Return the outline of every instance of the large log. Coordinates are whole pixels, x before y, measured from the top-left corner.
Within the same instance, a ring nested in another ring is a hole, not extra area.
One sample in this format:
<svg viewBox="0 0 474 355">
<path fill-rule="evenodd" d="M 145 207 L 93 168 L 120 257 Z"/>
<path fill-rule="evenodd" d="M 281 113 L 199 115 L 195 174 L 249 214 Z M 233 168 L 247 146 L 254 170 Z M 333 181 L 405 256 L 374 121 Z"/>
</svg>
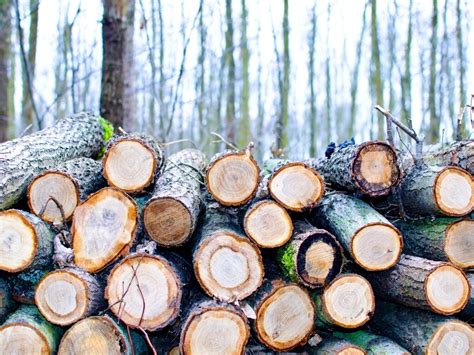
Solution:
<svg viewBox="0 0 474 355">
<path fill-rule="evenodd" d="M 34 306 L 27 306 L 23 305 L 9 316 L 0 328 L 0 353 L 5 354 L 51 354 L 55 353 L 63 331 L 58 327 L 52 325 L 45 320 Z"/>
<path fill-rule="evenodd" d="M 471 293 L 470 291 L 470 296 L 468 302 L 464 308 L 461 313 L 461 316 L 465 318 L 469 321 L 472 322 L 473 319 L 474 321 L 474 272 L 470 272 L 466 274 L 466 276 L 470 285 Z"/>
<path fill-rule="evenodd" d="M 474 206 L 474 182 L 470 174 L 466 171 L 457 167 L 418 166 L 414 165 L 406 174 L 400 185 L 400 194 L 404 209 L 407 214 L 413 216 L 429 216 L 433 215 L 462 216 L 469 214 L 472 210 Z"/>
<path fill-rule="evenodd" d="M 445 261 L 449 261 L 461 268 L 468 269 L 474 267 L 474 233 L 474 220 L 471 219 L 447 218 L 440 217 L 435 219 L 431 218 L 396 222 L 395 225 L 399 228 L 403 235 L 405 246 L 405 252 L 408 254 L 422 257 L 433 260 Z"/>
<path fill-rule="evenodd" d="M 32 212 L 44 220 L 51 223 L 58 222 L 63 223 L 71 218 L 74 211 L 78 204 L 86 199 L 88 195 L 104 187 L 106 183 L 102 175 L 102 167 L 101 163 L 89 158 L 77 158 L 58 165 L 54 168 L 50 169 L 34 178 L 28 188 L 28 204 Z"/>
<path fill-rule="evenodd" d="M 365 355 L 366 353 L 363 349 L 348 340 L 334 337 L 331 337 L 324 340 L 319 344 L 317 346 L 315 350 L 314 354 L 319 355 Z"/>
<path fill-rule="evenodd" d="M 169 247 L 181 245 L 188 241 L 195 229 L 202 206 L 201 195 L 201 186 L 203 182 L 203 176 L 206 165 L 206 156 L 201 152 L 194 149 L 186 149 L 169 156 L 164 171 L 158 180 L 152 197 L 144 208 L 143 215 L 144 226 L 149 236 L 160 245 Z"/>
<path fill-rule="evenodd" d="M 400 177 L 400 172 L 397 161 L 397 156 L 395 151 L 388 143 L 376 141 L 371 141 L 358 145 L 347 145 L 341 148 L 339 147 L 331 154 L 329 158 L 317 159 L 309 159 L 307 163 L 321 173 L 328 184 L 335 188 L 352 192 L 358 190 L 370 196 L 380 196 L 389 194 L 391 189 L 398 184 Z"/>
<path fill-rule="evenodd" d="M 104 188 L 91 195 L 88 199 L 78 206 L 74 212 L 71 230 L 73 241 L 74 261 L 76 265 L 88 272 L 97 272 L 113 261 L 122 253 L 126 253 L 134 240 L 138 222 L 138 213 L 135 201 L 123 192 L 114 188 Z"/>
<path fill-rule="evenodd" d="M 103 285 L 93 276 L 77 268 L 67 268 L 65 269 L 57 270 L 47 273 L 38 283 L 35 290 L 35 303 L 41 313 L 49 322 L 62 326 L 70 325 L 82 319 L 95 314 L 104 305 L 103 296 Z"/>
<path fill-rule="evenodd" d="M 4 143 L 0 144 L 0 210 L 9 208 L 22 199 L 32 179 L 47 169 L 53 168 L 60 163 L 79 157 L 96 157 L 103 145 L 106 129 L 110 124 L 98 116 L 88 113 L 79 113 L 58 121 L 53 127 Z"/>
<path fill-rule="evenodd" d="M 318 288 L 323 287 L 330 282 L 341 272 L 343 264 L 343 253 L 342 248 L 338 241 L 327 230 L 318 229 L 306 222 L 302 221 L 297 221 L 294 225 L 294 232 L 291 241 L 277 251 L 277 259 L 285 275 L 295 282 L 298 282 L 309 288 Z"/>
<path fill-rule="evenodd" d="M 239 206 L 244 204 L 251 200 L 255 195 L 260 181 L 260 170 L 249 149 L 241 151 L 227 151 L 215 155 L 212 159 L 207 168 L 206 175 L 207 188 L 212 197 L 221 204 L 227 206 Z"/>
<path fill-rule="evenodd" d="M 365 269 L 371 271 L 385 270 L 396 264 L 400 257 L 403 246 L 403 242 L 401 234 L 388 220 L 366 203 L 356 198 L 347 195 L 334 193 L 326 196 L 317 208 L 313 211 L 313 220 L 314 224 L 323 228 L 334 234 L 344 248 L 353 258 L 355 262 Z"/>
<path fill-rule="evenodd" d="M 446 355 L 459 354 L 467 355 L 474 353 L 474 330 L 467 324 L 451 317 L 446 317 L 429 312 L 401 306 L 387 302 L 378 302 L 376 311 L 370 326 L 378 333 L 388 337 L 392 339 L 407 349 L 415 355 L 430 354 Z"/>
<path fill-rule="evenodd" d="M 375 309 L 375 300 L 372 288 L 369 282 L 362 276 L 355 274 L 344 274 L 339 276 L 328 285 L 324 289 L 323 293 L 319 295 L 315 294 L 314 296 L 317 309 L 317 326 L 326 329 L 332 329 L 336 326 L 344 328 L 351 329 L 360 327 L 369 321 L 373 314 Z"/>
<path fill-rule="evenodd" d="M 367 355 L 410 355 L 410 352 L 392 340 L 386 337 L 367 332 L 368 331 L 359 330 L 354 332 L 348 333 L 342 332 L 338 332 L 332 333 L 335 337 L 346 340 L 359 347 L 367 353 Z"/>
<path fill-rule="evenodd" d="M 144 134 L 128 134 L 121 136 L 117 136 L 110 140 L 103 161 L 103 174 L 109 185 L 129 193 L 136 193 L 142 191 L 153 183 L 156 177 L 161 171 L 164 164 L 164 157 L 162 149 L 154 137 Z"/>
<path fill-rule="evenodd" d="M 7 281 L 1 278 L 0 279 L 0 322 L 1 324 L 13 309 L 15 305 L 10 288 L 10 287 Z"/>
</svg>

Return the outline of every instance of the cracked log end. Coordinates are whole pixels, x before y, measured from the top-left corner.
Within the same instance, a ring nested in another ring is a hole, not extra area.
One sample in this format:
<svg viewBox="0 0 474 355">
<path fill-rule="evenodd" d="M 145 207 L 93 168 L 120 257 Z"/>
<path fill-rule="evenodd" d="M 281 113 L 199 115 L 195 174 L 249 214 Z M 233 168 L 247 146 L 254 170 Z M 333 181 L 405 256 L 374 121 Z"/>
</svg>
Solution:
<svg viewBox="0 0 474 355">
<path fill-rule="evenodd" d="M 243 223 L 246 234 L 260 247 L 265 248 L 275 248 L 284 245 L 291 237 L 293 226 L 292 220 L 286 210 L 273 201 L 269 200 L 265 200 L 259 202 L 251 207 L 246 214 Z"/>
<path fill-rule="evenodd" d="M 37 354 L 46 355 L 53 353 L 45 336 L 37 329 L 34 326 L 27 323 L 13 323 L 0 327 L 0 349 L 3 354 L 29 354 L 33 353 Z"/>
<path fill-rule="evenodd" d="M 355 155 L 351 168 L 351 174 L 355 180 L 358 187 L 365 193 L 371 196 L 379 196 L 388 194 L 393 186 L 397 185 L 400 179 L 400 171 L 397 162 L 396 152 L 389 144 L 382 142 L 367 142 L 360 145 Z"/>
<path fill-rule="evenodd" d="M 474 206 L 474 182 L 471 175 L 464 170 L 456 167 L 447 167 L 438 173 L 434 183 L 433 190 L 435 201 L 438 207 L 444 214 L 452 216 L 464 216 L 473 210 Z"/>
<path fill-rule="evenodd" d="M 459 221 L 452 224 L 447 228 L 444 248 L 447 256 L 452 263 L 464 269 L 474 268 L 474 220 L 469 219 Z"/>
<path fill-rule="evenodd" d="M 91 195 L 86 201 L 77 207 L 74 213 L 71 231 L 73 238 L 74 261 L 76 265 L 88 272 L 96 272 L 101 270 L 108 264 L 117 258 L 122 251 L 132 243 L 137 226 L 137 208 L 135 203 L 128 195 L 114 188 L 105 188 Z"/>
<path fill-rule="evenodd" d="M 158 163 L 156 153 L 147 144 L 140 140 L 132 138 L 125 138 L 117 141 L 109 148 L 103 160 L 103 171 L 105 179 L 108 181 L 109 185 L 130 193 L 141 191 L 152 183 L 156 172 Z"/>
<path fill-rule="evenodd" d="M 249 201 L 255 194 L 258 187 L 260 170 L 254 158 L 246 151 L 233 153 L 225 154 L 213 161 L 210 165 L 207 170 L 206 178 L 209 192 L 213 198 L 223 205 L 230 206 L 237 206 L 242 205 Z"/>
<path fill-rule="evenodd" d="M 443 265 L 438 267 L 428 275 L 424 284 L 426 299 L 435 312 L 445 315 L 450 315 L 461 311 L 467 303 L 470 297 L 470 285 L 464 273 L 460 270 L 450 265 Z"/>
<path fill-rule="evenodd" d="M 188 318 L 183 328 L 181 335 L 181 352 L 184 354 L 210 354 L 217 353 L 235 355 L 243 354 L 248 340 L 250 331 L 246 320 L 243 316 L 229 308 L 221 307 L 207 307 L 196 312 L 192 312 Z"/>
<path fill-rule="evenodd" d="M 126 258 L 114 267 L 108 278 L 104 296 L 108 301 L 111 311 L 125 323 L 134 328 L 141 327 L 146 330 L 155 330 L 160 329 L 174 321 L 180 310 L 183 286 L 172 266 L 162 257 L 145 254 L 135 254 Z"/>
<path fill-rule="evenodd" d="M 468 324 L 454 320 L 446 322 L 439 326 L 431 338 L 427 346 L 426 353 L 429 354 L 458 354 L 466 355 L 474 353 L 474 331 Z"/>
<path fill-rule="evenodd" d="M 209 295 L 224 301 L 231 302 L 243 299 L 253 293 L 261 284 L 263 280 L 263 265 L 261 256 L 257 247 L 246 238 L 237 235 L 230 231 L 219 231 L 204 240 L 199 246 L 195 253 L 194 260 L 194 268 L 196 276 L 201 286 Z"/>
<path fill-rule="evenodd" d="M 272 197 L 283 206 L 289 210 L 299 212 L 314 207 L 321 199 L 325 191 L 323 178 L 313 169 L 302 163 L 289 163 L 279 168 L 271 177 L 268 187 Z"/>
<path fill-rule="evenodd" d="M 9 272 L 18 272 L 23 270 L 29 266 L 33 261 L 37 252 L 38 242 L 38 237 L 34 228 L 31 224 L 20 212 L 13 210 L 0 212 L 0 269 Z"/>
<path fill-rule="evenodd" d="M 325 289 L 323 295 L 323 305 L 325 314 L 329 317 L 330 321 L 335 324 L 344 328 L 357 328 L 365 324 L 371 317 L 375 309 L 375 300 L 371 285 L 366 279 L 359 275 L 353 274 L 346 274 L 338 277 L 329 285 Z"/>
<path fill-rule="evenodd" d="M 260 341 L 272 349 L 278 351 L 287 351 L 306 343 L 307 339 L 312 335 L 314 329 L 315 311 L 315 307 L 313 302 L 306 290 L 296 284 L 291 284 L 277 288 L 264 299 L 260 304 L 256 312 L 257 317 L 255 323 L 256 332 Z"/>
<path fill-rule="evenodd" d="M 400 257 L 403 247 L 403 242 L 401 234 L 398 229 L 389 224 L 379 223 L 372 223 L 360 228 L 355 234 L 351 243 L 351 248 L 354 259 L 360 266 L 369 271 L 379 271 L 389 269 L 397 263 Z"/>
<path fill-rule="evenodd" d="M 145 228 L 149 236 L 160 245 L 165 246 L 179 246 L 186 242 L 190 237 L 192 233 L 192 217 L 190 212 L 180 201 L 170 198 L 158 198 L 150 201 L 144 209 L 143 218 Z"/>
</svg>

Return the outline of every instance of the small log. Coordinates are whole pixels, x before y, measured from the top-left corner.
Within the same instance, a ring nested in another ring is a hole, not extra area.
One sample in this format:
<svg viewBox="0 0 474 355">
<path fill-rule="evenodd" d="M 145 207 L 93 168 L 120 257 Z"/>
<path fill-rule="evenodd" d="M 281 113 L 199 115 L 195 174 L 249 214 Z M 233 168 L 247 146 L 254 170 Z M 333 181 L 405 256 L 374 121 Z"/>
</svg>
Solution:
<svg viewBox="0 0 474 355">
<path fill-rule="evenodd" d="M 469 214 L 474 209 L 474 182 L 470 174 L 461 168 L 455 167 L 413 166 L 406 174 L 400 186 L 401 198 L 405 212 L 412 216 L 429 216 L 433 215 L 462 216 Z"/>
<path fill-rule="evenodd" d="M 205 301 L 193 305 L 189 313 L 185 316 L 180 339 L 180 353 L 184 355 L 191 354 L 210 354 L 214 353 L 239 355 L 244 353 L 245 346 L 249 338 L 250 332 L 247 319 L 243 312 L 237 308 L 229 304 L 212 301 Z"/>
<path fill-rule="evenodd" d="M 260 176 L 260 170 L 249 149 L 242 151 L 227 151 L 218 154 L 213 157 L 207 168 L 206 175 L 207 188 L 212 197 L 221 204 L 227 206 L 239 206 L 244 204 L 251 200 L 255 195 L 259 184 Z"/>
<path fill-rule="evenodd" d="M 446 317 L 429 312 L 401 306 L 388 302 L 377 302 L 377 309 L 370 326 L 378 333 L 388 337 L 392 339 L 407 349 L 413 354 L 417 355 L 426 354 L 437 354 L 441 355 L 460 354 L 472 354 L 474 351 L 474 331 L 468 324 L 451 317 Z"/>
<path fill-rule="evenodd" d="M 244 217 L 243 224 L 246 235 L 256 243 L 260 248 L 275 248 L 284 245 L 291 237 L 293 228 L 293 224 L 291 218 L 286 210 L 275 202 L 271 200 L 266 199 L 253 203 L 247 211 Z"/>
<path fill-rule="evenodd" d="M 10 315 L 0 328 L 0 353 L 5 354 L 51 354 L 55 353 L 63 331 L 58 327 L 52 325 L 45 320 L 38 311 L 36 307 L 23 305 Z"/>
<path fill-rule="evenodd" d="M 461 316 L 465 318 L 469 321 L 470 321 L 471 323 L 474 318 L 474 272 L 470 272 L 466 274 L 466 276 L 470 285 L 470 294 L 468 302 L 461 312 Z"/>
<path fill-rule="evenodd" d="M 395 224 L 400 230 L 403 235 L 405 246 L 405 252 L 408 254 L 422 257 L 433 260 L 448 261 L 463 269 L 474 268 L 474 233 L 474 220 L 470 219 L 448 218 L 441 217 L 436 219 L 428 218 L 406 221 L 400 221 Z"/>
<path fill-rule="evenodd" d="M 29 208 L 33 213 L 49 223 L 59 222 L 63 223 L 71 218 L 74 211 L 78 204 L 86 199 L 88 195 L 104 187 L 106 183 L 102 175 L 102 167 L 101 163 L 89 158 L 79 158 L 65 162 L 35 177 L 29 186 L 27 195 Z"/>
<path fill-rule="evenodd" d="M 343 264 L 343 253 L 342 248 L 338 241 L 327 230 L 318 229 L 306 222 L 301 221 L 297 221 L 294 226 L 294 232 L 291 241 L 277 251 L 277 260 L 285 275 L 295 282 L 298 282 L 309 288 L 318 288 L 323 287 L 330 282 L 341 272 Z"/>
<path fill-rule="evenodd" d="M 169 157 L 164 171 L 158 180 L 152 197 L 144 208 L 143 215 L 144 226 L 148 234 L 157 244 L 168 247 L 181 245 L 188 241 L 195 229 L 202 206 L 201 195 L 201 184 L 203 184 L 203 175 L 206 164 L 206 156 L 201 152 L 194 149 L 185 149 Z"/>
<path fill-rule="evenodd" d="M 41 313 L 49 322 L 62 326 L 70 325 L 82 319 L 97 313 L 104 304 L 103 299 L 103 287 L 95 277 L 77 268 L 68 268 L 57 270 L 47 273 L 39 282 L 36 287 L 35 294 L 35 303 Z"/>
<path fill-rule="evenodd" d="M 103 173 L 105 178 L 110 186 L 117 188 L 128 193 L 134 193 L 141 192 L 153 183 L 156 177 L 161 171 L 164 164 L 164 156 L 161 148 L 154 137 L 144 134 L 128 134 L 123 136 L 118 136 L 110 140 L 103 161 Z"/>
<path fill-rule="evenodd" d="M 189 278 L 186 274 L 186 270 L 177 266 L 169 255 L 165 260 L 165 257 L 143 253 L 134 253 L 125 258 L 113 268 L 109 275 L 104 297 L 108 301 L 111 311 L 126 324 L 133 328 L 141 328 L 152 331 L 161 329 L 174 322 L 179 313 L 184 292 Z"/>
<path fill-rule="evenodd" d="M 325 197 L 317 208 L 313 211 L 313 220 L 314 224 L 329 231 L 335 236 L 345 249 L 353 258 L 355 262 L 365 269 L 371 271 L 376 271 L 388 269 L 397 263 L 400 257 L 403 246 L 403 242 L 401 233 L 388 220 L 366 203 L 356 198 L 347 195 L 334 193 Z"/>
<path fill-rule="evenodd" d="M 315 352 L 316 355 L 363 355 L 368 354 L 363 349 L 349 341 L 349 340 L 332 337 L 324 340 L 316 347 Z"/>
<path fill-rule="evenodd" d="M 355 274 L 344 274 L 337 277 L 328 285 L 324 289 L 322 295 L 314 295 L 317 308 L 317 320 L 316 325 L 324 329 L 331 329 L 336 326 L 349 329 L 357 328 L 362 326 L 369 321 L 373 314 L 375 309 L 375 300 L 372 288 L 369 282 L 362 276 Z"/>
<path fill-rule="evenodd" d="M 317 159 L 310 159 L 307 163 L 321 174 L 326 182 L 335 188 L 352 192 L 357 190 L 365 194 L 373 197 L 386 195 L 390 193 L 391 189 L 399 183 L 400 177 L 400 171 L 398 165 L 396 152 L 390 144 L 378 141 L 371 141 L 358 145 L 349 145 L 336 149 L 329 158 Z"/>
<path fill-rule="evenodd" d="M 80 113 L 60 120 L 54 126 L 35 133 L 0 144 L 1 173 L 0 178 L 0 210 L 10 208 L 22 199 L 26 192 L 29 184 L 34 178 L 45 170 L 53 168 L 63 162 L 80 157 L 96 157 L 103 145 L 106 138 L 105 127 L 111 124 L 98 116 L 88 113 Z"/>
<path fill-rule="evenodd" d="M 410 355 L 410 352 L 392 340 L 386 337 L 367 332 L 368 331 L 359 330 L 358 331 L 350 333 L 337 332 L 333 333 L 334 337 L 346 340 L 359 347 L 363 350 L 369 355 Z"/>
<path fill-rule="evenodd" d="M 53 254 L 53 246 L 54 234 L 50 228 L 46 223 L 34 215 L 27 212 L 12 209 L 0 212 L 0 269 L 12 273 L 20 272 L 28 268 L 29 270 L 46 267 L 51 263 L 51 258 Z"/>
<path fill-rule="evenodd" d="M 13 309 L 15 307 L 15 303 L 12 297 L 12 293 L 11 292 L 10 287 L 7 281 L 1 278 L 0 279 L 0 322 L 1 324 Z"/>
<path fill-rule="evenodd" d="M 134 239 L 138 223 L 138 215 L 136 203 L 126 194 L 114 188 L 104 188 L 89 196 L 87 200 L 77 207 L 74 212 L 71 230 L 73 241 L 74 261 L 76 265 L 88 272 L 98 272 L 117 258 L 122 253 L 126 254 Z"/>
</svg>

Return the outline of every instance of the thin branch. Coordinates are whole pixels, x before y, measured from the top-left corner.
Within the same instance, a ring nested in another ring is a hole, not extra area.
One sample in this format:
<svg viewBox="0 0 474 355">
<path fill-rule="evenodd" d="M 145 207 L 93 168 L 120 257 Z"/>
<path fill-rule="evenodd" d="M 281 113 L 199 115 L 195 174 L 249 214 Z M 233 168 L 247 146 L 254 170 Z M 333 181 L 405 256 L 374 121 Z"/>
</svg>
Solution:
<svg viewBox="0 0 474 355">
<path fill-rule="evenodd" d="M 187 139 L 178 139 L 180 140 L 170 141 L 172 142 L 163 143 L 162 145 L 166 147 L 172 145 L 185 142 L 191 143 L 194 148 L 197 149 L 198 149 L 197 145 L 196 144 L 193 140 Z"/>
<path fill-rule="evenodd" d="M 471 95 L 470 106 L 470 120 L 472 129 L 474 129 L 474 94 Z"/>
<path fill-rule="evenodd" d="M 156 349 L 154 347 L 149 337 L 147 332 L 141 327 L 138 327 L 138 328 L 143 334 L 145 338 L 148 345 L 153 353 L 153 355 L 157 355 Z"/>
<path fill-rule="evenodd" d="M 219 141 L 213 141 L 216 143 L 220 143 L 222 142 L 233 149 L 238 150 L 240 149 L 233 144 L 229 142 L 221 135 L 215 132 L 211 132 L 210 134 L 215 136 L 219 138 Z"/>
<path fill-rule="evenodd" d="M 462 139 L 462 128 L 464 113 L 466 109 L 466 105 L 465 107 L 461 107 L 457 116 L 457 121 L 455 139 L 457 141 L 461 141 Z"/>
</svg>

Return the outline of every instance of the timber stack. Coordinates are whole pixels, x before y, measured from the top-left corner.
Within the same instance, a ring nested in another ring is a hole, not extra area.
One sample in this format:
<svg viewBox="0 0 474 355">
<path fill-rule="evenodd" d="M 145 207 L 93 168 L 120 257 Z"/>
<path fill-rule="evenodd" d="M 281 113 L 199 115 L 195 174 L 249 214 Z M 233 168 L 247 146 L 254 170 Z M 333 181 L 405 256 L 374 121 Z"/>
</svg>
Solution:
<svg viewBox="0 0 474 355">
<path fill-rule="evenodd" d="M 242 150 L 231 148 L 209 159 L 198 149 L 185 149 L 168 155 L 167 146 L 149 134 L 113 134 L 113 127 L 104 119 L 88 112 L 61 119 L 53 127 L 0 145 L 0 354 L 266 354 L 288 352 L 304 354 L 474 354 L 474 194 L 472 141 L 455 142 L 425 156 L 422 161 L 411 162 L 390 143 L 381 141 L 347 142 L 328 150 L 326 156 L 297 161 L 274 157 L 258 163 L 253 154 L 253 144 Z M 397 206 L 397 212 L 380 207 L 384 205 Z"/>
</svg>

